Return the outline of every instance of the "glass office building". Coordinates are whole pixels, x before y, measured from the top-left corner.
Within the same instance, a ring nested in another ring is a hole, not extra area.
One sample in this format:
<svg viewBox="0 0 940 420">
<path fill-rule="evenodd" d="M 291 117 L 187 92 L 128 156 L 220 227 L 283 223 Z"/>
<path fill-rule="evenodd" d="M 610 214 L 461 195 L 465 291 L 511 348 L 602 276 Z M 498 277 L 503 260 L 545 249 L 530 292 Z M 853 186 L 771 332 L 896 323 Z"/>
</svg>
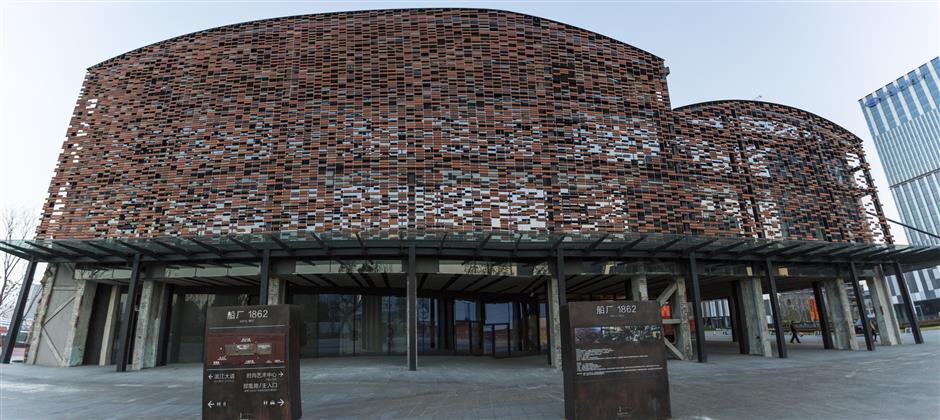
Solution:
<svg viewBox="0 0 940 420">
<path fill-rule="evenodd" d="M 873 138 L 903 223 L 916 229 L 904 228 L 911 245 L 940 245 L 940 193 L 940 96 L 940 57 L 929 61 L 859 100 L 860 105 Z M 917 303 L 918 314 L 925 318 L 940 318 L 940 266 L 908 273 L 907 279 L 912 295 Z M 898 303 L 897 290 L 891 281 L 894 303 Z"/>
</svg>

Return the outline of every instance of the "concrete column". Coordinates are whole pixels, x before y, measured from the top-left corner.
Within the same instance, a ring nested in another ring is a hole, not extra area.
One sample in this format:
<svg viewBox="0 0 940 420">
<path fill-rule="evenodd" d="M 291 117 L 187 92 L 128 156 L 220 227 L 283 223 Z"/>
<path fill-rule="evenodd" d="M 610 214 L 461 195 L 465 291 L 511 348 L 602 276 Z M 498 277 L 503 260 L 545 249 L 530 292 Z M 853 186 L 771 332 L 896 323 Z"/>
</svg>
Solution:
<svg viewBox="0 0 940 420">
<path fill-rule="evenodd" d="M 833 327 L 834 339 L 833 345 L 836 350 L 858 350 L 859 347 L 856 338 L 853 320 L 851 313 L 849 301 L 845 287 L 845 282 L 841 279 L 830 279 L 822 282 L 826 302 L 828 306 L 826 309 Z"/>
<path fill-rule="evenodd" d="M 138 370 L 155 367 L 156 362 L 157 346 L 159 342 L 159 333 L 162 320 L 162 309 L 165 305 L 166 293 L 166 283 L 152 281 L 145 281 L 142 285 L 138 317 L 134 339 L 134 347 L 131 362 L 131 370 Z"/>
<path fill-rule="evenodd" d="M 631 298 L 634 300 L 649 300 L 649 297 L 647 285 L 647 278 L 645 274 L 634 276 L 631 279 L 630 284 Z"/>
<path fill-rule="evenodd" d="M 41 307 L 34 320 L 28 355 L 31 364 L 50 366 L 69 366 L 72 357 L 73 344 L 84 344 L 84 340 L 76 340 L 74 328 L 82 326 L 81 311 L 75 312 L 76 305 L 84 300 L 84 289 L 79 289 L 78 280 L 74 279 L 74 264 L 56 264 L 53 270 L 47 271 L 44 281 Z M 87 337 L 87 316 L 84 322 L 85 332 L 79 334 Z M 82 355 L 78 355 L 77 360 L 82 361 Z M 94 295 L 92 290 L 92 301 Z"/>
<path fill-rule="evenodd" d="M 119 307 L 121 294 L 119 287 L 115 286 L 110 289 L 109 302 L 107 311 L 99 361 L 99 366 L 105 366 L 110 364 L 112 354 L 113 342 L 116 330 L 115 325 L 118 321 L 120 317 Z"/>
<path fill-rule="evenodd" d="M 268 292 L 267 296 L 268 298 L 267 305 L 275 305 L 284 304 L 286 301 L 286 292 L 287 284 L 286 280 L 276 276 L 270 276 L 268 284 Z"/>
<path fill-rule="evenodd" d="M 747 340 L 746 348 L 749 354 L 766 357 L 773 357 L 767 324 L 766 312 L 763 300 L 763 293 L 760 278 L 747 278 L 739 281 L 740 293 L 740 311 L 743 315 L 740 323 L 743 327 L 739 336 L 741 340 Z"/>
<path fill-rule="evenodd" d="M 886 280 L 880 266 L 875 266 L 874 271 L 875 275 L 871 278 L 865 279 L 869 289 L 879 335 L 879 343 L 883 345 L 889 346 L 901 344 L 901 338 L 899 326 L 896 314 L 893 308 L 889 291 Z"/>
<path fill-rule="evenodd" d="M 38 304 L 27 341 L 27 345 L 24 364 L 36 364 L 36 357 L 42 332 L 42 327 L 45 323 L 49 311 L 50 301 L 55 279 L 59 264 L 48 264 L 40 283 L 41 290 Z"/>
<path fill-rule="evenodd" d="M 82 364 L 90 317 L 93 306 L 97 283 L 79 279 L 75 279 L 75 292 L 70 318 L 70 326 L 66 333 L 66 338 L 63 346 L 61 366 L 65 367 L 70 366 L 76 366 Z"/>
<path fill-rule="evenodd" d="M 559 299 L 559 289 L 557 279 L 554 273 L 548 283 L 547 305 L 548 309 L 548 327 L 550 347 L 549 349 L 551 366 L 559 369 L 562 367 L 561 336 L 560 310 Z"/>
<path fill-rule="evenodd" d="M 676 290 L 670 299 L 671 315 L 673 319 L 679 319 L 680 323 L 674 325 L 676 337 L 676 347 L 683 356 L 683 360 L 692 360 L 694 356 L 691 339 L 691 331 L 689 321 L 691 318 L 687 300 L 687 295 L 684 278 L 679 277 L 675 278 L 676 286 Z"/>
</svg>

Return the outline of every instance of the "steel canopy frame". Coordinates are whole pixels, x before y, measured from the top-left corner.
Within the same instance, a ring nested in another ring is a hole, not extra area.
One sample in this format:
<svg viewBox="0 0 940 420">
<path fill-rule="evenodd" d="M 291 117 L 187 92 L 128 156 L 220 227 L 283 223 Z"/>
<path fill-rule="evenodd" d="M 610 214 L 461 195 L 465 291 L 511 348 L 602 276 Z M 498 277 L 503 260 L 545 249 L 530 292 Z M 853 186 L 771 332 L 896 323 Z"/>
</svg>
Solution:
<svg viewBox="0 0 940 420">
<path fill-rule="evenodd" d="M 116 370 L 125 371 L 130 358 L 130 336 L 136 323 L 134 309 L 140 283 L 141 265 L 147 263 L 195 265 L 214 264 L 261 260 L 260 295 L 266 302 L 271 259 L 288 258 L 304 260 L 407 259 L 406 295 L 409 303 L 408 324 L 416 324 L 415 301 L 418 287 L 415 269 L 416 258 L 430 256 L 445 259 L 466 260 L 468 255 L 477 260 L 500 261 L 554 261 L 555 278 L 549 280 L 559 283 L 559 302 L 562 307 L 566 302 L 565 254 L 577 255 L 576 259 L 605 261 L 636 259 L 687 261 L 692 285 L 699 361 L 706 361 L 700 305 L 701 299 L 697 261 L 765 262 L 774 302 L 775 284 L 770 256 L 777 262 L 792 263 L 850 264 L 855 285 L 854 264 L 893 264 L 899 273 L 902 262 L 912 268 L 940 264 L 940 247 L 883 245 L 870 243 L 835 243 L 820 241 L 803 241 L 712 237 L 647 233 L 452 232 L 383 231 L 334 232 L 285 231 L 255 234 L 77 240 L 22 240 L 0 241 L 0 250 L 30 260 L 32 265 L 38 262 L 131 266 L 132 271 L 129 283 L 128 304 L 124 309 Z M 409 325 L 408 370 L 416 370 L 415 325 Z M 775 325 L 778 332 L 778 355 L 786 357 L 778 316 L 775 309 Z M 915 338 L 919 332 L 914 319 Z"/>
<path fill-rule="evenodd" d="M 126 264 L 136 254 L 140 254 L 142 262 L 181 263 L 220 263 L 258 259 L 266 251 L 273 258 L 321 259 L 388 258 L 407 258 L 409 245 L 414 245 L 417 257 L 432 256 L 442 258 L 465 259 L 469 255 L 482 260 L 551 260 L 562 245 L 569 255 L 586 260 L 653 258 L 668 260 L 685 260 L 693 251 L 701 261 L 742 261 L 761 262 L 772 255 L 775 261 L 784 263 L 869 264 L 903 264 L 911 269 L 940 264 L 940 247 L 761 239 L 644 233 L 576 232 L 553 233 L 545 232 L 490 232 L 386 231 L 333 232 L 286 231 L 254 234 L 81 240 L 61 239 L 0 241 L 0 250 L 23 258 L 52 263 Z"/>
</svg>

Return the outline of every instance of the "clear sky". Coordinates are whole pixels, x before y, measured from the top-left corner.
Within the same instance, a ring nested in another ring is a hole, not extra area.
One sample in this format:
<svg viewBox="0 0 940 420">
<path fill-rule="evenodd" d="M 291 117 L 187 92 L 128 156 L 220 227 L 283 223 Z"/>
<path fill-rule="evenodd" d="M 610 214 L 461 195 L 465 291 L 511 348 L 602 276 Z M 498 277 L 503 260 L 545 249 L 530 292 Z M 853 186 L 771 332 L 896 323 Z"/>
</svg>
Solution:
<svg viewBox="0 0 940 420">
<path fill-rule="evenodd" d="M 375 1 L 325 2 L 269 1 L 261 2 L 175 1 L 15 2 L 0 0 L 0 208 L 25 207 L 40 211 L 87 67 L 138 47 L 186 33 L 244 21 L 291 15 L 334 11 L 413 7 L 478 7 L 511 10 L 564 22 L 618 39 L 664 58 L 671 71 L 668 81 L 673 107 L 716 99 L 753 99 L 759 96 L 764 100 L 799 107 L 830 119 L 863 138 L 888 218 L 899 218 L 857 100 L 935 56 L 940 52 L 940 2 L 934 1 L 609 1 L 441 2 L 437 1 L 387 2 Z M 902 229 L 892 229 L 900 244 L 906 242 Z"/>
</svg>

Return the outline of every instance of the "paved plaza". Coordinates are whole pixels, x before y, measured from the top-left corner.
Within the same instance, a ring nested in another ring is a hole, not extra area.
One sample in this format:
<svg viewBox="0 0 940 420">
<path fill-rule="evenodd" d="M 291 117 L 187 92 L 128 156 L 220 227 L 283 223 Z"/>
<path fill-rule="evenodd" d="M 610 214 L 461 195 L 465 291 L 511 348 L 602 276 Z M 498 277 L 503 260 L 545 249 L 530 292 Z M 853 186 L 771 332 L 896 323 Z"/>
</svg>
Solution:
<svg viewBox="0 0 940 420">
<path fill-rule="evenodd" d="M 669 364 L 673 413 L 676 418 L 728 419 L 783 418 L 936 419 L 940 410 L 940 331 L 930 331 L 925 333 L 926 344 L 880 347 L 874 352 L 822 351 L 819 337 L 804 337 L 804 344 L 790 345 L 790 359 L 781 360 L 738 355 L 729 335 L 709 334 L 709 364 L 674 361 Z M 404 358 L 329 358 L 304 360 L 301 367 L 304 418 L 562 418 L 563 412 L 561 373 L 546 366 L 546 356 L 507 359 L 431 356 L 419 358 L 419 372 L 408 372 L 404 367 Z M 103 418 L 199 418 L 201 400 L 201 366 L 193 364 L 162 367 L 134 373 L 115 374 L 112 367 L 80 367 L 64 369 L 16 364 L 2 366 L 0 377 L 0 419 Z"/>
</svg>

